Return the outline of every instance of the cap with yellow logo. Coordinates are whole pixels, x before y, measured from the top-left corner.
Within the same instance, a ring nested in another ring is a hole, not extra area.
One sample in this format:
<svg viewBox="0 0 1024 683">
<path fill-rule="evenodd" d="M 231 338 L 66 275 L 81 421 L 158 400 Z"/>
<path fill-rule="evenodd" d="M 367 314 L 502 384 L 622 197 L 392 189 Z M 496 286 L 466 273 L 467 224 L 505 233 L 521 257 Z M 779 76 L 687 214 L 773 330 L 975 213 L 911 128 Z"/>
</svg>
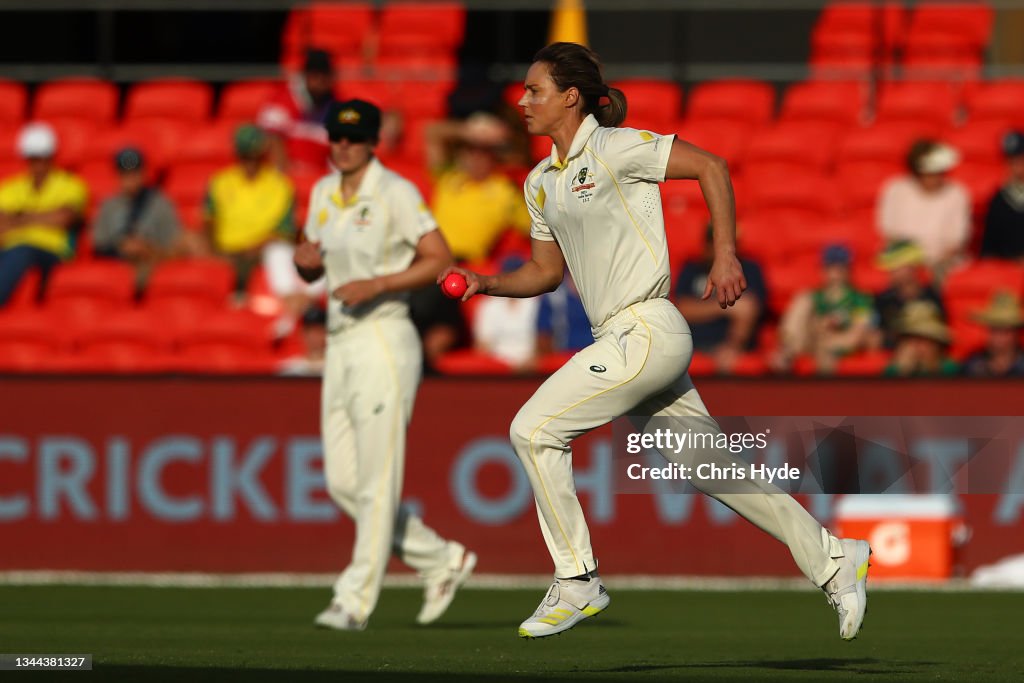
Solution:
<svg viewBox="0 0 1024 683">
<path fill-rule="evenodd" d="M 342 102 L 336 102 L 331 104 L 325 116 L 325 125 L 330 141 L 336 142 L 343 138 L 353 142 L 377 141 L 381 124 L 381 113 L 379 108 L 368 102 L 361 100 L 349 100 Z"/>
</svg>

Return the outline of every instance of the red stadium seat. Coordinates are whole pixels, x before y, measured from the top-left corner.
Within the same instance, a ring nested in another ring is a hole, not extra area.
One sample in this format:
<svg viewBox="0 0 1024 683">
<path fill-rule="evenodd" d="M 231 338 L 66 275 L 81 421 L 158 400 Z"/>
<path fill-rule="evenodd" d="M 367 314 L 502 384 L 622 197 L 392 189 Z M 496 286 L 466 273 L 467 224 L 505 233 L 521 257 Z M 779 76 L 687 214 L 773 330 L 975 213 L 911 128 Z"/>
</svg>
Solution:
<svg viewBox="0 0 1024 683">
<path fill-rule="evenodd" d="M 968 120 L 972 123 L 985 121 L 1004 122 L 1017 126 L 1024 126 L 1024 79 L 1005 79 L 982 83 L 968 94 L 967 101 Z"/>
<path fill-rule="evenodd" d="M 387 32 L 380 33 L 377 56 L 381 59 L 391 58 L 396 59 L 419 57 L 449 57 L 453 56 L 451 51 L 440 36 L 434 34 L 426 33 L 420 28 L 410 32 L 405 31 Z"/>
<path fill-rule="evenodd" d="M 1001 147 L 1003 136 L 1012 129 L 1010 125 L 1001 121 L 989 120 L 984 120 L 977 123 L 972 121 L 960 128 L 952 128 L 943 136 L 943 140 L 958 150 L 964 161 L 979 163 L 1000 163 L 1003 158 Z"/>
<path fill-rule="evenodd" d="M 836 368 L 836 374 L 842 376 L 866 377 L 881 376 L 885 369 L 891 361 L 891 354 L 884 351 L 869 351 L 859 353 L 839 359 Z"/>
<path fill-rule="evenodd" d="M 88 371 L 156 372 L 167 369 L 167 355 L 172 347 L 173 340 L 165 320 L 144 311 L 134 311 L 110 316 L 77 330 L 75 336 L 76 354 L 69 364 L 69 369 Z"/>
<path fill-rule="evenodd" d="M 798 257 L 819 258 L 826 247 L 839 243 L 850 249 L 857 261 L 866 262 L 873 258 L 881 245 L 881 239 L 873 224 L 866 224 L 862 221 L 854 219 L 828 219 L 817 224 L 798 227 L 789 232 L 789 247 Z"/>
<path fill-rule="evenodd" d="M 835 183 L 841 211 L 852 212 L 875 208 L 878 193 L 883 184 L 889 179 L 906 173 L 906 165 L 893 161 L 852 160 L 838 165 L 835 174 Z"/>
<path fill-rule="evenodd" d="M 412 33 L 417 32 L 434 36 L 443 45 L 450 49 L 454 49 L 462 43 L 465 27 L 465 9 L 459 2 L 421 2 L 423 3 L 386 4 L 380 14 L 380 35 L 385 36 L 391 33 Z"/>
<path fill-rule="evenodd" d="M 396 84 L 385 81 L 373 79 L 346 79 L 337 89 L 336 97 L 340 100 L 361 99 L 371 102 L 383 110 L 388 110 L 397 105 L 400 98 Z"/>
<path fill-rule="evenodd" d="M 906 15 L 901 2 L 834 2 L 828 4 L 823 8 L 813 29 L 814 35 L 833 32 L 840 33 L 859 32 L 876 35 L 881 28 L 882 45 L 889 50 L 900 43 L 906 22 Z"/>
<path fill-rule="evenodd" d="M 748 167 L 743 177 L 747 204 L 749 210 L 758 211 L 781 209 L 808 212 L 812 214 L 823 215 L 832 212 L 836 206 L 835 198 L 830 181 L 812 170 L 806 169 L 801 173 L 782 174 L 774 172 L 771 166 Z"/>
<path fill-rule="evenodd" d="M 8 300 L 6 306 L 2 309 L 0 309 L 0 313 L 22 310 L 34 310 L 38 304 L 41 293 L 39 289 L 40 277 L 39 272 L 34 269 L 27 272 L 20 281 L 13 294 Z"/>
<path fill-rule="evenodd" d="M 243 375 L 268 375 L 276 373 L 282 360 L 269 351 L 252 352 L 239 350 L 233 347 L 204 345 L 187 348 L 169 357 L 167 364 L 175 371 L 198 374 Z"/>
<path fill-rule="evenodd" d="M 765 82 L 740 79 L 706 82 L 695 86 L 690 96 L 687 117 L 692 120 L 724 119 L 742 121 L 753 124 L 766 123 L 771 120 L 774 114 L 775 92 L 774 87 Z"/>
<path fill-rule="evenodd" d="M 234 136 L 236 125 L 232 122 L 219 122 L 211 125 L 192 127 L 187 135 L 182 138 L 179 144 L 175 160 L 175 164 L 202 164 L 226 166 L 232 163 L 235 158 L 234 145 Z"/>
<path fill-rule="evenodd" d="M 742 255 L 759 261 L 764 264 L 777 263 L 788 249 L 791 243 L 790 234 L 793 222 L 772 212 L 749 212 L 737 221 L 737 238 L 738 250 Z"/>
<path fill-rule="evenodd" d="M 630 79 L 612 83 L 611 85 L 622 90 L 627 98 L 627 114 L 626 125 L 641 128 L 651 128 L 658 132 L 668 132 L 673 129 L 677 121 L 682 117 L 683 88 L 676 82 L 664 80 L 644 79 Z"/>
<path fill-rule="evenodd" d="M 455 375 L 510 375 L 514 371 L 508 364 L 498 359 L 475 350 L 459 350 L 446 353 L 435 361 L 435 368 L 440 374 Z"/>
<path fill-rule="evenodd" d="M 173 166 L 168 172 L 164 188 L 169 197 L 184 207 L 200 205 L 206 196 L 209 182 L 211 177 L 225 166 L 219 164 L 198 163 Z"/>
<path fill-rule="evenodd" d="M 861 121 L 866 90 L 862 83 L 851 81 L 827 81 L 817 80 L 793 84 L 786 91 L 783 100 L 780 119 L 784 121 L 831 121 L 842 124 L 852 125 Z"/>
<path fill-rule="evenodd" d="M 105 125 L 112 123 L 117 115 L 119 95 L 117 87 L 112 83 L 96 79 L 82 78 L 70 78 L 48 82 L 38 87 L 34 98 L 33 115 L 34 119 L 49 120 L 57 118 L 71 117 Z"/>
<path fill-rule="evenodd" d="M 49 315 L 40 311 L 6 311 L 0 314 L 0 371 L 9 372 L 34 372 L 43 371 L 50 367 L 54 358 L 62 356 L 71 349 L 71 340 L 61 318 Z"/>
<path fill-rule="evenodd" d="M 202 123 L 208 120 L 212 111 L 213 91 L 209 83 L 180 79 L 167 79 L 139 83 L 133 86 L 128 93 L 125 108 L 125 119 L 168 119 L 191 123 Z"/>
<path fill-rule="evenodd" d="M 749 352 L 740 355 L 731 370 L 732 375 L 743 377 L 755 377 L 762 376 L 768 373 L 769 368 L 765 358 L 762 354 L 754 352 Z"/>
<path fill-rule="evenodd" d="M 86 152 L 92 138 L 96 135 L 97 129 L 96 124 L 89 119 L 66 118 L 64 119 L 54 119 L 49 122 L 57 133 L 58 147 L 56 158 L 58 165 L 67 168 L 73 168 L 82 163 L 86 156 Z"/>
<path fill-rule="evenodd" d="M 697 121 L 685 120 L 682 125 L 679 134 L 680 138 L 722 157 L 731 165 L 739 166 L 744 156 L 753 133 L 753 124 L 744 122 L 725 120 L 703 120 Z"/>
<path fill-rule="evenodd" d="M 86 162 L 78 169 L 78 175 L 88 184 L 90 205 L 94 208 L 98 207 L 103 201 L 117 192 L 119 188 L 119 176 L 111 160 Z"/>
<path fill-rule="evenodd" d="M 361 44 L 364 37 L 372 33 L 374 11 L 371 4 L 358 2 L 339 4 L 340 3 L 319 2 L 311 4 L 305 16 L 306 22 L 302 22 L 300 17 L 296 31 L 305 34 L 303 46 L 314 46 L 334 52 L 341 46 Z"/>
<path fill-rule="evenodd" d="M 912 34 L 919 33 L 940 33 L 960 35 L 969 39 L 972 45 L 979 49 L 986 47 L 990 41 L 994 15 L 993 9 L 983 2 L 964 3 L 933 2 L 917 4 L 910 18 L 908 33 Z M 908 36 L 908 45 L 912 37 Z"/>
<path fill-rule="evenodd" d="M 183 351 L 198 348 L 219 349 L 232 349 L 241 353 L 250 353 L 254 355 L 271 351 L 271 336 L 265 319 L 246 311 L 238 311 L 222 310 L 208 315 L 192 328 L 186 327 L 179 330 L 178 345 Z"/>
<path fill-rule="evenodd" d="M 768 309 L 777 315 L 782 315 L 790 303 L 793 297 L 807 290 L 820 286 L 822 282 L 822 273 L 820 255 L 804 256 L 800 259 L 790 258 L 786 262 L 770 261 L 765 263 L 765 276 L 768 283 Z"/>
<path fill-rule="evenodd" d="M 855 263 L 852 276 L 853 283 L 858 288 L 871 294 L 876 295 L 885 290 L 890 284 L 890 276 L 888 272 L 878 267 L 874 261 L 863 263 Z M 881 247 L 881 239 L 879 236 L 877 243 Z"/>
<path fill-rule="evenodd" d="M 939 127 L 933 124 L 908 122 L 892 122 L 890 123 L 879 123 L 867 128 L 850 130 L 840 144 L 837 159 L 838 164 L 855 161 L 865 161 L 895 163 L 900 164 L 904 162 L 911 145 L 917 139 L 927 137 L 938 137 Z"/>
<path fill-rule="evenodd" d="M 975 261 L 950 273 L 944 282 L 943 294 L 951 304 L 955 300 L 968 301 L 979 309 L 985 306 L 996 293 L 1002 291 L 1009 291 L 1018 296 L 1024 291 L 1024 267 L 1010 261 L 986 260 Z"/>
<path fill-rule="evenodd" d="M 167 308 L 184 302 L 185 310 L 219 310 L 223 308 L 235 285 L 235 274 L 233 268 L 226 262 L 215 259 L 190 259 L 164 262 L 155 269 L 148 283 L 145 303 L 148 308 Z"/>
<path fill-rule="evenodd" d="M 65 264 L 55 270 L 50 278 L 46 294 L 46 308 L 55 315 L 62 316 L 69 320 L 82 321 L 94 320 L 113 312 L 130 308 L 133 304 L 136 286 L 136 269 L 127 263 L 112 261 L 93 261 L 89 262 Z"/>
<path fill-rule="evenodd" d="M 448 111 L 448 98 L 454 87 L 454 82 L 444 79 L 435 81 L 413 81 L 397 83 L 401 97 L 392 104 L 409 120 L 446 118 Z"/>
<path fill-rule="evenodd" d="M 27 89 L 22 83 L 8 80 L 0 80 L 0 124 L 14 126 L 22 124 L 26 114 L 27 96 Z"/>
<path fill-rule="evenodd" d="M 885 84 L 881 91 L 876 111 L 876 121 L 881 122 L 928 122 L 944 128 L 952 124 L 957 110 L 957 103 L 954 90 L 948 83 L 936 82 L 898 82 Z"/>
<path fill-rule="evenodd" d="M 217 116 L 219 121 L 232 123 L 236 125 L 246 122 L 255 122 L 260 109 L 281 86 L 280 82 L 276 81 L 259 79 L 233 82 L 225 86 L 220 97 Z"/>
<path fill-rule="evenodd" d="M 842 129 L 842 124 L 818 122 L 782 122 L 755 135 L 748 146 L 744 165 L 769 162 L 789 163 L 820 172 L 829 169 L 833 164 L 839 135 Z"/>
<path fill-rule="evenodd" d="M 904 54 L 904 63 L 911 66 L 919 66 L 928 64 L 966 67 L 977 66 L 982 63 L 982 51 L 971 36 L 958 29 L 939 30 L 935 29 L 912 29 L 908 31 Z"/>
<path fill-rule="evenodd" d="M 965 185 L 972 200 L 972 210 L 975 217 L 982 218 L 992 196 L 1006 180 L 1006 170 L 1004 164 L 997 162 L 967 162 L 961 164 L 952 171 L 952 177 Z"/>
<path fill-rule="evenodd" d="M 104 128 L 95 132 L 88 141 L 84 157 L 84 162 L 96 162 L 101 161 L 112 164 L 116 153 L 126 147 L 133 147 L 142 151 L 145 157 L 147 173 L 151 180 L 155 180 L 166 166 L 173 162 L 181 141 L 187 139 L 188 126 L 180 122 L 144 120 L 124 122 L 117 128 Z"/>
<path fill-rule="evenodd" d="M 688 370 L 688 374 L 695 377 L 715 375 L 717 369 L 713 358 L 707 354 L 699 352 L 695 352 L 692 356 Z"/>
</svg>

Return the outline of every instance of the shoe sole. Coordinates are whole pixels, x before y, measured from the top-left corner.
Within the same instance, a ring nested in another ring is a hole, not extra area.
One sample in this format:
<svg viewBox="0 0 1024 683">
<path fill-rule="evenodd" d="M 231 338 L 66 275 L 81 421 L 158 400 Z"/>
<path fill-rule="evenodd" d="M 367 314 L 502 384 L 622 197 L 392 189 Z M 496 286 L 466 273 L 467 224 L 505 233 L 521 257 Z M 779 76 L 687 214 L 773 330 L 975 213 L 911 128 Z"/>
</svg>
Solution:
<svg viewBox="0 0 1024 683">
<path fill-rule="evenodd" d="M 535 640 L 552 636 L 559 635 L 573 628 L 585 619 L 594 617 L 601 613 L 610 603 L 610 596 L 606 593 L 587 605 L 578 613 L 567 619 L 556 627 L 556 630 L 541 634 L 536 634 L 532 633 L 521 625 L 518 630 L 518 636 L 523 639 L 530 640 Z"/>
<path fill-rule="evenodd" d="M 861 613 L 860 620 L 856 625 L 851 635 L 842 638 L 848 642 L 856 639 L 863 625 L 867 612 L 867 606 L 866 585 L 870 563 L 870 557 L 872 553 L 869 544 L 865 541 L 858 541 L 855 557 L 855 564 L 857 568 L 856 594 L 859 602 L 863 609 Z"/>
<path fill-rule="evenodd" d="M 422 621 L 417 616 L 417 623 L 421 625 L 427 625 L 434 622 L 442 616 L 447 610 L 454 598 L 457 591 L 468 579 L 474 570 L 478 560 L 477 555 L 473 552 L 467 551 L 464 556 L 462 566 L 453 581 L 453 585 L 446 602 L 441 610 L 436 617 L 427 621 Z"/>
</svg>

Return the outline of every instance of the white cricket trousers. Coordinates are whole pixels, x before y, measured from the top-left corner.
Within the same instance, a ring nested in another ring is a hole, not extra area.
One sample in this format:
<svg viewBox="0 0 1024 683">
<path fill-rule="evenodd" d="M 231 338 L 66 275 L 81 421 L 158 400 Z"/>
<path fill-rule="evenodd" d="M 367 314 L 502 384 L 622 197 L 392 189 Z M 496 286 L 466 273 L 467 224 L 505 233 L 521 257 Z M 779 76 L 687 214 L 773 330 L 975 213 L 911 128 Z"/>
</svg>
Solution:
<svg viewBox="0 0 1024 683">
<path fill-rule="evenodd" d="M 597 568 L 584 515 L 575 491 L 572 471 L 570 441 L 622 415 L 636 416 L 633 426 L 642 428 L 649 417 L 675 417 L 706 418 L 707 426 L 700 431 L 721 432 L 716 422 L 711 418 L 686 372 L 692 356 L 692 338 L 689 327 L 674 305 L 666 299 L 654 299 L 630 306 L 612 318 L 596 331 L 594 343 L 578 353 L 543 384 L 514 418 L 510 431 L 511 441 L 526 470 L 533 488 L 542 532 L 555 565 L 555 577 L 566 578 L 581 575 Z M 748 480 L 729 481 L 729 493 L 703 490 L 788 546 L 800 570 L 819 587 L 830 579 L 840 566 L 834 559 L 843 555 L 840 543 L 791 497 L 765 482 Z M 674 453 L 670 450 L 662 454 L 671 461 L 690 465 L 696 456 L 707 460 L 708 454 Z M 722 465 L 738 462 L 727 450 L 714 450 L 710 458 Z"/>
<path fill-rule="evenodd" d="M 356 536 L 351 561 L 334 584 L 334 599 L 358 620 L 366 620 L 375 607 L 391 553 L 425 577 L 445 569 L 448 557 L 446 541 L 400 504 L 404 470 L 406 432 L 421 374 L 421 352 L 418 334 L 409 319 L 363 321 L 328 338 L 321 402 L 321 422 L 327 490 L 334 501 L 356 524 Z"/>
</svg>

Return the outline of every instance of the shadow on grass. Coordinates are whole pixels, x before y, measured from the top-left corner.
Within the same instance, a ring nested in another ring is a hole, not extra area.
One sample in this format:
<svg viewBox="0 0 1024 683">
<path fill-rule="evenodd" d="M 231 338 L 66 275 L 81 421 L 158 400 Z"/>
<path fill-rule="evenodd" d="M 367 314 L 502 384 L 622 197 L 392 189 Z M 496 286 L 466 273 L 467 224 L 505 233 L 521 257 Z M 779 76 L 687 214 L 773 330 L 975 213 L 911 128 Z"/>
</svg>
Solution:
<svg viewBox="0 0 1024 683">
<path fill-rule="evenodd" d="M 871 658 L 846 659 L 826 658 L 813 658 L 815 659 L 730 661 L 704 662 L 690 662 L 678 664 L 627 665 L 608 669 L 590 670 L 589 673 L 634 673 L 672 669 L 683 671 L 695 669 L 713 670 L 720 669 L 740 670 L 745 669 L 755 670 L 760 669 L 815 672 L 846 673 L 861 675 L 886 675 L 920 673 L 926 668 L 936 666 L 937 662 L 919 661 L 900 661 L 896 662 Z M 755 680 L 755 671 L 750 671 L 746 679 Z"/>
</svg>

